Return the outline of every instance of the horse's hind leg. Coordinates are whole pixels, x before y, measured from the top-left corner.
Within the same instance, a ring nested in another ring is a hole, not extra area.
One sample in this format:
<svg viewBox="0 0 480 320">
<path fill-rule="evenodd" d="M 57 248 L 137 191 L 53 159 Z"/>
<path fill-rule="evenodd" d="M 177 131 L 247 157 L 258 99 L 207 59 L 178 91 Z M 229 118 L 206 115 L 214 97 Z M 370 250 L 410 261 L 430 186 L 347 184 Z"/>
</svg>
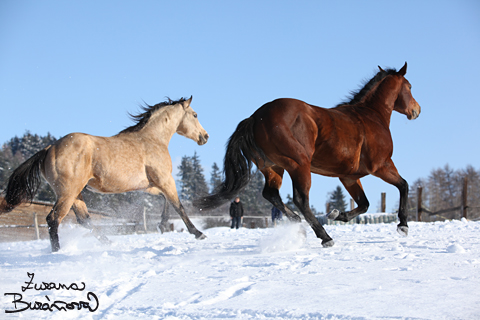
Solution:
<svg viewBox="0 0 480 320">
<path fill-rule="evenodd" d="M 74 202 L 74 198 L 59 197 L 53 208 L 49 214 L 47 215 L 46 219 L 48 226 L 51 244 L 52 252 L 57 252 L 60 248 L 58 233 L 58 229 L 59 225 L 63 219 L 68 213 Z"/>
<path fill-rule="evenodd" d="M 84 227 L 90 230 L 95 237 L 103 244 L 111 244 L 110 240 L 95 226 L 91 223 L 91 219 L 81 193 L 80 193 L 75 200 L 73 204 L 73 209 L 75 213 L 78 223 Z"/>
<path fill-rule="evenodd" d="M 281 211 L 288 217 L 290 221 L 297 222 L 301 222 L 301 218 L 288 207 L 284 204 L 280 196 L 279 191 L 281 186 L 284 169 L 277 167 L 269 167 L 261 170 L 261 171 L 265 177 L 265 185 L 262 193 L 263 197 L 271 203 Z"/>
<path fill-rule="evenodd" d="M 368 211 L 369 203 L 363 190 L 361 183 L 359 179 L 355 180 L 343 178 L 340 180 L 346 189 L 357 204 L 357 208 L 350 211 L 344 212 L 338 212 L 338 210 L 334 210 L 328 214 L 328 218 L 331 219 L 344 222 L 348 222 L 359 215 Z"/>
<path fill-rule="evenodd" d="M 299 165 L 297 168 L 290 171 L 289 172 L 293 182 L 293 186 L 294 194 L 293 199 L 295 204 L 302 212 L 306 220 L 310 225 L 318 238 L 322 239 L 322 245 L 325 247 L 330 247 L 334 245 L 334 242 L 314 215 L 311 210 L 309 202 L 309 192 L 311 185 L 311 180 L 310 167 L 306 164 L 304 165 Z"/>
</svg>

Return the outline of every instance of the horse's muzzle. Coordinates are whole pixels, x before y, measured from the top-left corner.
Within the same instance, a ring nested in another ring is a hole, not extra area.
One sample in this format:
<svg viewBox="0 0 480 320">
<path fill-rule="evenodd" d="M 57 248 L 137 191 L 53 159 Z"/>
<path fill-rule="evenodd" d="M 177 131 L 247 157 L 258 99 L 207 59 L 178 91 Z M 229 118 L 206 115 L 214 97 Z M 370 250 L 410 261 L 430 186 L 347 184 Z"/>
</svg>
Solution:
<svg viewBox="0 0 480 320">
<path fill-rule="evenodd" d="M 208 134 L 203 135 L 201 134 L 200 133 L 198 141 L 198 145 L 203 145 L 207 143 L 209 136 Z"/>
<path fill-rule="evenodd" d="M 413 109 L 409 118 L 409 120 L 413 120 L 417 118 L 419 117 L 417 116 L 419 116 L 421 112 L 421 108 L 417 102 L 416 104 L 416 108 Z"/>
</svg>

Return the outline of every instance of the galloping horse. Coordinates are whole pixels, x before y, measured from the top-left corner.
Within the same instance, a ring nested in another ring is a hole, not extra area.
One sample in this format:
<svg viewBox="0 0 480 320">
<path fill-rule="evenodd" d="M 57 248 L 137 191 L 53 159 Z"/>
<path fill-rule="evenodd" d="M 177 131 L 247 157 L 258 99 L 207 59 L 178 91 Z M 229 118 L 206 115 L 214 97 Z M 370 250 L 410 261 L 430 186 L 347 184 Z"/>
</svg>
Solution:
<svg viewBox="0 0 480 320">
<path fill-rule="evenodd" d="M 396 231 L 404 235 L 408 234 L 406 207 L 408 192 L 408 184 L 399 174 L 391 158 L 393 151 L 393 144 L 389 127 L 391 115 L 394 110 L 406 115 L 408 119 L 416 119 L 420 113 L 420 106 L 411 95 L 411 84 L 404 78 L 407 68 L 407 63 L 398 71 L 392 69 L 384 70 L 379 67 L 379 72 L 347 102 L 330 109 L 320 108 L 295 99 L 279 99 L 265 104 L 254 112 L 252 116 L 240 122 L 236 130 L 229 139 L 224 160 L 225 180 L 213 194 L 196 200 L 194 204 L 198 207 L 204 209 L 214 208 L 234 197 L 249 182 L 253 161 L 265 176 L 263 196 L 292 220 L 301 221 L 299 217 L 282 202 L 279 191 L 285 169 L 289 174 L 293 183 L 293 200 L 325 247 L 333 246 L 334 242 L 312 213 L 309 203 L 309 192 L 311 185 L 311 173 L 334 177 L 338 177 L 358 206 L 354 210 L 340 213 L 336 210 L 330 213 L 329 218 L 346 222 L 367 211 L 369 204 L 359 179 L 371 173 L 398 188 L 400 192 L 400 204 L 398 214 L 400 222 Z"/>
<path fill-rule="evenodd" d="M 69 211 L 72 206 L 78 222 L 93 231 L 94 235 L 101 241 L 108 242 L 105 236 L 100 234 L 92 224 L 81 192 L 85 187 L 101 193 L 119 193 L 140 190 L 153 194 L 163 193 L 184 221 L 190 233 L 194 234 L 197 239 L 206 238 L 190 221 L 178 197 L 172 171 L 172 163 L 168 150 L 169 142 L 175 132 L 193 140 L 202 145 L 208 141 L 208 135 L 199 122 L 196 114 L 190 105 L 193 98 L 187 100 L 183 98 L 177 101 L 170 100 L 156 105 L 143 107 L 143 113 L 131 116 L 136 124 L 111 137 L 101 137 L 80 133 L 69 134 L 39 152 L 26 161 L 15 170 L 9 179 L 4 200 L 0 204 L 0 213 L 9 212 L 22 202 L 32 201 L 40 182 L 40 173 L 47 180 L 57 196 L 57 200 L 47 219 L 52 249 L 53 253 L 59 250 L 58 226 Z"/>
</svg>

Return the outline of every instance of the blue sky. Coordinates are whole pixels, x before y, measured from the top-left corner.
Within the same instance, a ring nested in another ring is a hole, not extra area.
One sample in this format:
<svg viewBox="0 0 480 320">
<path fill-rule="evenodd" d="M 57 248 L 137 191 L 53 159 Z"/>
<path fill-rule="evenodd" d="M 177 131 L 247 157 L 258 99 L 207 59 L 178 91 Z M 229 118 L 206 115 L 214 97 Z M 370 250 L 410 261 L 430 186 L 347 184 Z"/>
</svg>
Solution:
<svg viewBox="0 0 480 320">
<path fill-rule="evenodd" d="M 49 132 L 58 138 L 71 132 L 80 132 L 109 137 L 132 124 L 126 112 L 135 113 L 142 101 L 152 104 L 164 101 L 167 96 L 173 99 L 193 95 L 193 107 L 211 138 L 207 145 L 201 146 L 176 134 L 169 147 L 174 164 L 178 164 L 182 156 L 198 152 L 208 180 L 213 161 L 222 164 L 225 143 L 239 122 L 250 115 L 263 104 L 279 97 L 297 98 L 318 106 L 331 107 L 337 104 L 376 72 L 378 66 L 399 68 L 408 61 L 407 78 L 413 86 L 412 93 L 423 109 L 420 117 L 412 122 L 399 113 L 392 114 L 391 129 L 394 141 L 394 161 L 401 175 L 411 183 L 448 163 L 453 169 L 463 169 L 469 164 L 480 170 L 479 126 L 480 108 L 478 97 L 480 85 L 480 1 L 146 1 L 22 1 L 2 0 L 0 7 L 0 144 L 27 131 L 43 135 Z M 377 209 L 381 192 L 387 192 L 387 210 L 395 209 L 398 201 L 398 190 L 375 177 L 365 177 L 362 182 L 373 212 Z M 341 183 L 336 179 L 315 175 L 310 196 L 312 205 L 323 212 L 328 193 Z M 282 195 L 292 192 L 291 181 L 285 178 Z"/>
</svg>

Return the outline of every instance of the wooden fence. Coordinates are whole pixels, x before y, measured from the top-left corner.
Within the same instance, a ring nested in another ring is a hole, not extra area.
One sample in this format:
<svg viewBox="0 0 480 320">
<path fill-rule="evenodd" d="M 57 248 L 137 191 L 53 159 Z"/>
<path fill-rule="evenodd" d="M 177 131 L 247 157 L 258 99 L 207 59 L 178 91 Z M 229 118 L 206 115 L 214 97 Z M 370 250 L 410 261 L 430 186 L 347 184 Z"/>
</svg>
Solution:
<svg viewBox="0 0 480 320">
<path fill-rule="evenodd" d="M 46 217 L 53 207 L 52 203 L 35 201 L 30 204 L 21 204 L 12 211 L 8 213 L 0 215 L 0 242 L 20 241 L 42 239 L 49 239 L 48 228 L 46 221 Z M 92 223 L 107 235 L 120 234 L 143 233 L 157 231 L 156 225 L 161 221 L 161 216 L 148 214 L 144 211 L 142 216 L 135 219 L 130 219 L 114 217 L 103 212 L 93 210 L 89 210 L 92 221 Z M 70 223 L 77 224 L 76 218 L 72 210 L 71 210 L 64 219 L 61 225 Z"/>
<path fill-rule="evenodd" d="M 29 241 L 27 240 L 49 239 L 48 226 L 46 223 L 46 218 L 54 204 L 46 202 L 34 201 L 35 202 L 20 205 L 11 212 L 0 215 L 0 242 Z M 162 214 L 150 214 L 144 209 L 143 214 L 140 214 L 131 219 L 119 218 L 103 212 L 94 210 L 89 210 L 92 221 L 92 223 L 106 235 L 116 235 L 137 233 L 160 232 L 158 226 L 162 219 Z M 226 226 L 230 226 L 230 221 L 229 217 L 223 216 L 198 216 L 190 215 L 191 220 L 201 220 L 201 228 L 205 229 L 213 227 Z M 271 225 L 268 217 L 264 216 L 245 216 L 243 222 L 243 226 L 247 228 L 265 228 Z M 178 218 L 168 220 L 166 231 L 182 231 L 185 227 L 182 221 Z M 71 210 L 63 220 L 61 225 L 69 224 L 77 224 L 75 213 Z"/>
<path fill-rule="evenodd" d="M 372 224 L 397 222 L 397 214 L 392 214 L 382 213 L 380 214 L 364 214 L 360 215 L 353 219 L 348 222 L 335 221 L 327 218 L 326 215 L 321 215 L 317 216 L 317 220 L 323 225 L 328 225 L 361 224 Z"/>
<path fill-rule="evenodd" d="M 470 206 L 468 204 L 468 178 L 464 177 L 463 183 L 462 185 L 461 202 L 459 206 L 449 208 L 440 210 L 433 212 L 424 207 L 423 202 L 423 196 L 422 198 L 423 188 L 418 186 L 417 190 L 416 201 L 417 201 L 416 212 L 416 221 L 422 221 L 422 215 L 427 213 L 430 217 L 436 215 L 440 216 L 447 213 L 451 213 L 456 211 L 460 211 L 460 217 L 463 218 L 468 219 L 469 215 L 468 214 L 468 209 L 479 209 L 480 207 Z"/>
</svg>

